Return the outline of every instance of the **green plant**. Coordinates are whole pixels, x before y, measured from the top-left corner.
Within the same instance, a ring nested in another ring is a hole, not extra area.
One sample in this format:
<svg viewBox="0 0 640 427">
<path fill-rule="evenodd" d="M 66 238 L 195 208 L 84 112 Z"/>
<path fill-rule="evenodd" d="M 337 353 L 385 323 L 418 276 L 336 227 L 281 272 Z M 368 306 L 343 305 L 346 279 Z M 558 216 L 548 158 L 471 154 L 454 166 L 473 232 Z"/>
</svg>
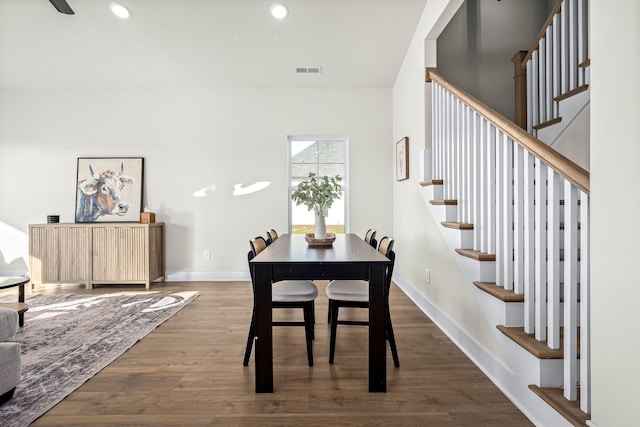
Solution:
<svg viewBox="0 0 640 427">
<path fill-rule="evenodd" d="M 313 210 L 317 216 L 326 216 L 329 209 L 335 200 L 341 198 L 341 183 L 342 179 L 339 175 L 334 177 L 322 176 L 317 176 L 313 173 L 310 173 L 308 178 L 299 183 L 297 188 L 291 195 L 292 200 L 298 205 L 304 204 L 309 211 Z"/>
</svg>

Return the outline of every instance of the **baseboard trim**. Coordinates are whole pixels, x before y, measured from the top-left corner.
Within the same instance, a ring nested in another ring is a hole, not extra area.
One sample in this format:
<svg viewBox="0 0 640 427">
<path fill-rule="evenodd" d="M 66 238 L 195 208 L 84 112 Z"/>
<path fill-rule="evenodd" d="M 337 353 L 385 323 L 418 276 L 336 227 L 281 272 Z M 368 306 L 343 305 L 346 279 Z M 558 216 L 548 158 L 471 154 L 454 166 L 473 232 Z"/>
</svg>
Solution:
<svg viewBox="0 0 640 427">
<path fill-rule="evenodd" d="M 250 276 L 248 271 L 211 272 L 205 271 L 178 271 L 174 272 L 166 272 L 166 281 L 251 281 Z"/>
<path fill-rule="evenodd" d="M 513 393 L 504 385 L 512 382 L 515 374 L 509 367 L 502 363 L 483 346 L 470 336 L 449 317 L 424 296 L 419 293 L 410 282 L 406 280 L 394 271 L 393 282 L 450 338 L 456 345 L 514 404 L 521 411 L 536 425 L 543 425 L 535 414 L 531 412 L 525 403 L 516 398 Z"/>
</svg>

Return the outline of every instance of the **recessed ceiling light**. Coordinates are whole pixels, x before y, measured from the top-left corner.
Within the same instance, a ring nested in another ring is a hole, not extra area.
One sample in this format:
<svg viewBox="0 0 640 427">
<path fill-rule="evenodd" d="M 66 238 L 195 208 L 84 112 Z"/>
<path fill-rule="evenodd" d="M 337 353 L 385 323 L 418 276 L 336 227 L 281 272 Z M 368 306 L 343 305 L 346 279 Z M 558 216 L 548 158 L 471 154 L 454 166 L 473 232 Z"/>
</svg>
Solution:
<svg viewBox="0 0 640 427">
<path fill-rule="evenodd" d="M 128 8 L 121 4 L 120 3 L 112 2 L 109 6 L 111 10 L 114 15 L 121 19 L 128 19 L 131 15 L 131 13 Z"/>
<path fill-rule="evenodd" d="M 274 3 L 273 5 L 272 3 L 270 10 L 273 17 L 277 19 L 283 19 L 288 15 L 288 11 L 287 7 L 280 3 Z"/>
</svg>

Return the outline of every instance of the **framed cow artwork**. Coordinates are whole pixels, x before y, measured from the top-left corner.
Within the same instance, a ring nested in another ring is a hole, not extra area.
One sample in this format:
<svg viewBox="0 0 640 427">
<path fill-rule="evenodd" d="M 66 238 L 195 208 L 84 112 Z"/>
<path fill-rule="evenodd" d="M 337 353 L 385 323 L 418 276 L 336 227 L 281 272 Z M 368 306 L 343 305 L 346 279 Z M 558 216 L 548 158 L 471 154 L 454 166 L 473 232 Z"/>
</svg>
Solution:
<svg viewBox="0 0 640 427">
<path fill-rule="evenodd" d="M 143 169 L 143 158 L 124 157 L 118 158 L 95 158 L 84 157 L 78 158 L 77 167 L 75 222 L 80 223 L 105 222 L 139 222 L 142 207 Z"/>
</svg>

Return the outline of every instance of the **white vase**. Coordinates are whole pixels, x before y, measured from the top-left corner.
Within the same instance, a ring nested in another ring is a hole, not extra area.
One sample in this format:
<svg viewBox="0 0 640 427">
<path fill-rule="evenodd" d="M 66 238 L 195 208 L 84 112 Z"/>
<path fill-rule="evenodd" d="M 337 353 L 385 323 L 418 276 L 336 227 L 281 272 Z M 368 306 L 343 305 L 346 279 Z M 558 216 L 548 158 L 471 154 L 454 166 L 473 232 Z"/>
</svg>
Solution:
<svg viewBox="0 0 640 427">
<path fill-rule="evenodd" d="M 326 237 L 326 228 L 325 217 L 321 215 L 317 215 L 315 219 L 315 223 L 314 238 L 319 239 L 325 239 Z"/>
</svg>

